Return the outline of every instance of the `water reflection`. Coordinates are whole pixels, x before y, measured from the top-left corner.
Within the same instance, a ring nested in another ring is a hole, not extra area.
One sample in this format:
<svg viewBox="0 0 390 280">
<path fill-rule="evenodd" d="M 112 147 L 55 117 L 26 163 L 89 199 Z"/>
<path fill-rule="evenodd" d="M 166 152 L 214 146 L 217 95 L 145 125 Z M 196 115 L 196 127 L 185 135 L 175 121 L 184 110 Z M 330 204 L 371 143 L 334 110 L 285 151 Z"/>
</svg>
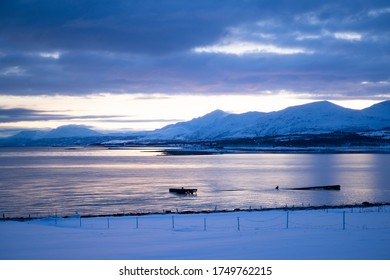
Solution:
<svg viewBox="0 0 390 280">
<path fill-rule="evenodd" d="M 377 202 L 390 202 L 390 174 L 387 169 L 390 164 L 390 155 L 386 154 L 261 154 L 189 156 L 160 156 L 153 150 L 144 151 L 139 149 L 129 150 L 88 149 L 70 150 L 55 148 L 31 149 L 9 149 L 1 148 L 0 153 L 0 212 L 12 216 L 25 216 L 39 214 L 57 213 L 61 215 L 73 214 L 77 211 L 82 214 L 109 214 L 127 212 L 160 212 L 164 210 L 173 211 L 227 209 L 242 208 L 240 209 L 309 205 L 328 205 L 360 203 L 364 201 Z M 287 191 L 282 188 L 338 184 L 342 186 L 341 191 Z M 194 187 L 198 189 L 198 196 L 177 196 L 167 192 L 170 187 Z M 274 186 L 280 186 L 280 190 L 276 191 Z"/>
</svg>

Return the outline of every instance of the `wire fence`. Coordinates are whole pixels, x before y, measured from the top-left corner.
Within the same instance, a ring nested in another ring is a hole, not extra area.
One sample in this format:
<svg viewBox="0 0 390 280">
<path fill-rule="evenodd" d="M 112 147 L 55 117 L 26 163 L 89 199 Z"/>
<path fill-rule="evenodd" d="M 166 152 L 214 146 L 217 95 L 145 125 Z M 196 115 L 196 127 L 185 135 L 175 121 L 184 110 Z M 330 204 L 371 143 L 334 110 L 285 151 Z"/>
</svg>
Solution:
<svg viewBox="0 0 390 280">
<path fill-rule="evenodd" d="M 57 217 L 46 218 L 50 225 L 58 227 L 89 229 L 108 229 L 145 230 L 171 230 L 179 232 L 206 231 L 220 232 L 227 231 L 237 231 L 242 232 L 281 229 L 292 230 L 296 229 L 327 230 L 359 230 L 382 229 L 390 229 L 390 206 L 386 205 L 376 207 L 341 209 L 301 210 L 255 211 L 246 211 L 230 213 L 208 214 L 169 214 L 115 217 L 100 217 L 88 218 L 77 215 L 65 218 Z"/>
</svg>

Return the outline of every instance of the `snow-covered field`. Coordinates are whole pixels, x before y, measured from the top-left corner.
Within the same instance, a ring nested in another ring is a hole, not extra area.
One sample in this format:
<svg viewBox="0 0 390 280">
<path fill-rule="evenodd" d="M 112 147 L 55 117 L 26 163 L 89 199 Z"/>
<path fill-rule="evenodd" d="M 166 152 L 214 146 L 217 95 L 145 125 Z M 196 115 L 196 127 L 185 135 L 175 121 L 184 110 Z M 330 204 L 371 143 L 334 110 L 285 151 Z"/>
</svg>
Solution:
<svg viewBox="0 0 390 280">
<path fill-rule="evenodd" d="M 282 210 L 201 214 L 176 214 L 115 217 L 79 218 L 50 218 L 20 222 L 16 221 L 0 221 L 0 259 L 17 259 L 21 260 L 44 259 L 68 260 L 77 259 L 136 259 L 140 260 L 155 259 L 163 260 L 242 259 L 323 260 L 330 259 L 334 260 L 345 259 L 353 260 L 360 259 L 369 260 L 390 259 L 390 206 L 379 207 L 317 210 L 282 211 Z"/>
</svg>

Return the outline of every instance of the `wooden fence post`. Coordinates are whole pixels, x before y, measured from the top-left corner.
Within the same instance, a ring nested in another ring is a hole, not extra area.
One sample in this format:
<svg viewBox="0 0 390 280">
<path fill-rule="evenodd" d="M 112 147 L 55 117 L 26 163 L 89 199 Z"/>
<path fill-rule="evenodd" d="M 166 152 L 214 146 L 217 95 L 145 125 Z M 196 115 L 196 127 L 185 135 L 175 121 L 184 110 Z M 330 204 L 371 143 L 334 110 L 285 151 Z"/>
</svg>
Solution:
<svg viewBox="0 0 390 280">
<path fill-rule="evenodd" d="M 286 224 L 286 229 L 290 228 L 289 227 L 289 211 L 287 211 Z"/>
<path fill-rule="evenodd" d="M 345 230 L 345 211 L 343 211 L 343 230 Z"/>
</svg>

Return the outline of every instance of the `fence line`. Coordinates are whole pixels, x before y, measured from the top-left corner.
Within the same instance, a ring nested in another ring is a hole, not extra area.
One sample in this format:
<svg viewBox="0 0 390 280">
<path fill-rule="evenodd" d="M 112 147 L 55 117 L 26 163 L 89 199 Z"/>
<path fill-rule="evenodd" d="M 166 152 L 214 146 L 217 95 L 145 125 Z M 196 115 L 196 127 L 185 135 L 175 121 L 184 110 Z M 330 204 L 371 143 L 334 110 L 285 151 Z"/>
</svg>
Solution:
<svg viewBox="0 0 390 280">
<path fill-rule="evenodd" d="M 297 211 L 304 210 L 323 211 L 327 213 L 329 211 L 333 212 L 338 211 L 344 211 L 353 213 L 356 212 L 378 212 L 389 211 L 390 203 L 364 204 L 357 204 L 334 206 L 330 205 L 326 206 L 310 206 L 310 204 L 301 206 L 297 205 L 286 205 L 282 207 L 277 207 L 265 208 L 261 206 L 257 207 L 250 206 L 247 208 L 236 208 L 233 210 L 222 208 L 219 208 L 217 204 L 212 210 L 189 210 L 176 208 L 176 211 L 168 210 L 164 210 L 161 212 L 149 212 L 145 210 L 138 210 L 135 212 L 128 212 L 124 210 L 120 210 L 118 213 L 108 214 L 86 214 L 83 218 L 110 216 L 142 216 L 147 215 L 170 214 L 203 214 L 240 212 L 247 211 L 251 212 L 283 211 Z M 22 220 L 42 219 L 52 217 L 63 217 L 72 218 L 79 215 L 78 211 L 73 212 L 75 215 L 58 216 L 58 210 L 55 208 L 50 210 L 38 212 L 25 212 L 28 213 L 23 216 L 15 216 L 15 214 L 0 211 L 0 221 L 11 220 Z"/>
<path fill-rule="evenodd" d="M 109 230 L 122 228 L 138 230 L 161 230 L 184 231 L 235 231 L 239 232 L 262 230 L 283 229 L 287 230 L 302 229 L 356 230 L 367 229 L 390 229 L 390 206 L 374 209 L 364 209 L 368 211 L 362 211 L 362 209 L 348 210 L 342 209 L 322 210 L 267 211 L 239 213 L 241 212 L 227 213 L 221 220 L 222 214 L 207 214 L 185 215 L 178 214 L 166 215 L 107 217 L 86 218 L 79 215 L 66 218 L 54 217 L 43 219 L 48 221 L 52 225 L 58 227 L 67 227 L 85 229 L 105 229 Z"/>
</svg>

